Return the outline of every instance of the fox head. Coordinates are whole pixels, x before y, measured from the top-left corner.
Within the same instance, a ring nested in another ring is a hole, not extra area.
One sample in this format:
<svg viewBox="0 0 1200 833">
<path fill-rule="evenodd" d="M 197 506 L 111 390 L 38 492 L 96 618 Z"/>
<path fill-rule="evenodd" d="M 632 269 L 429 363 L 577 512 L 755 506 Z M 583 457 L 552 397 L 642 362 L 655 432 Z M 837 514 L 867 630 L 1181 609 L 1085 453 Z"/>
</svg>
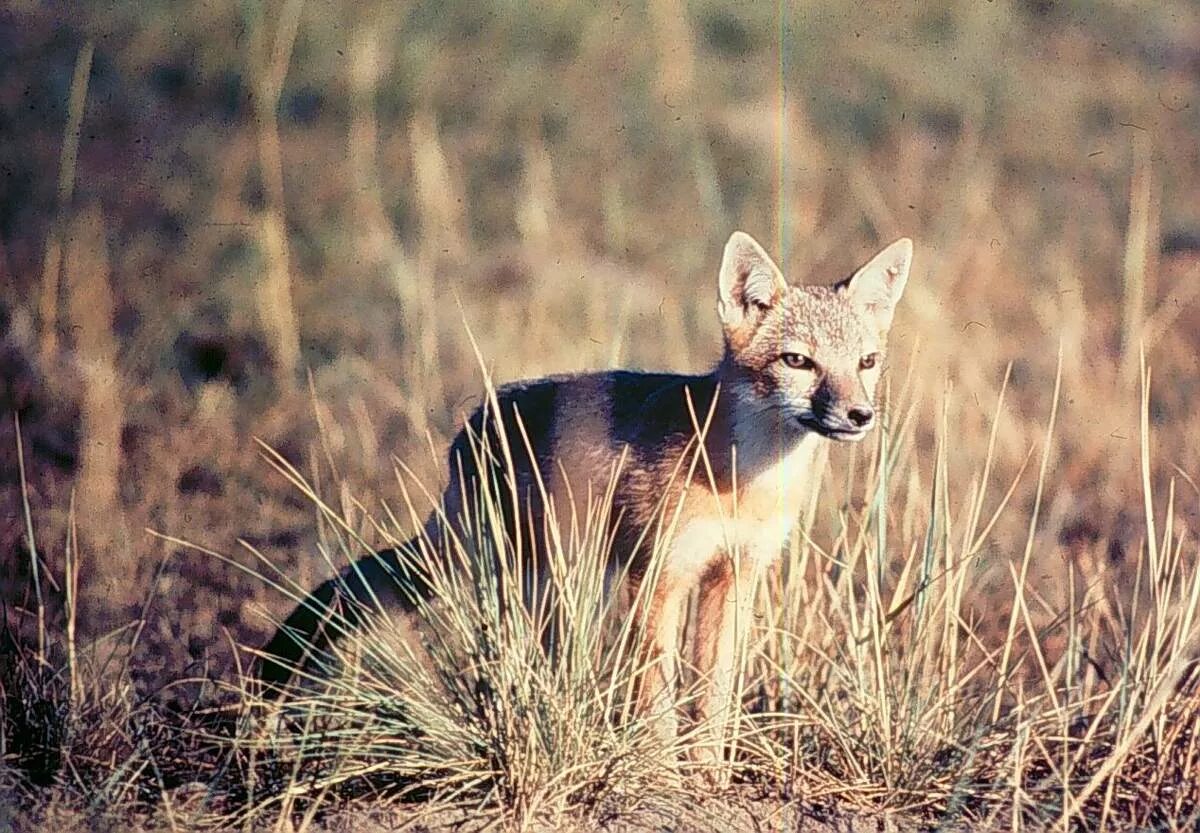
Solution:
<svg viewBox="0 0 1200 833">
<path fill-rule="evenodd" d="M 874 395 L 883 364 L 887 336 L 909 273 L 913 250 L 912 241 L 903 238 L 889 245 L 848 278 L 832 286 L 790 286 L 775 263 L 751 236 L 736 231 L 726 244 L 719 277 L 719 310 L 725 338 L 725 369 L 741 407 L 774 420 L 779 429 L 800 434 L 814 432 L 836 440 L 860 440 L 876 421 Z"/>
</svg>

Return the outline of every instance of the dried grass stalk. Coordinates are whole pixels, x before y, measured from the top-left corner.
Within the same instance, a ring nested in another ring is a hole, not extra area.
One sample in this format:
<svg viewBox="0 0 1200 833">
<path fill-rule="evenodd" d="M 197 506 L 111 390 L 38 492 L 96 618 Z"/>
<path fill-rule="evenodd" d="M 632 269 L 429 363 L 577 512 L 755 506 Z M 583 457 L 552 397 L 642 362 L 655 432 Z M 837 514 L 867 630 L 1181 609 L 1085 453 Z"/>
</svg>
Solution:
<svg viewBox="0 0 1200 833">
<path fill-rule="evenodd" d="M 74 220 L 66 245 L 65 266 L 68 312 L 78 366 L 82 380 L 80 445 L 81 453 L 77 492 L 81 509 L 95 519 L 111 519 L 120 510 L 119 477 L 121 462 L 120 438 L 123 420 L 122 385 L 117 365 L 118 344 L 112 327 L 115 309 L 103 216 L 99 206 L 91 205 Z M 84 525 L 90 537 L 111 541 L 114 524 L 101 522 Z"/>
<path fill-rule="evenodd" d="M 455 181 L 440 140 L 436 119 L 429 110 L 421 110 L 415 114 L 410 123 L 410 139 L 412 147 L 416 193 L 422 232 L 427 253 L 440 253 L 455 258 L 462 257 L 467 250 L 468 232 L 465 191 Z"/>
<path fill-rule="evenodd" d="M 76 164 L 85 102 L 94 49 L 93 43 L 89 40 L 80 51 L 74 69 L 68 105 L 68 116 L 61 149 L 57 195 L 57 214 L 47 240 L 43 261 L 43 272 L 39 302 L 40 336 L 40 351 L 43 362 L 50 362 L 58 351 L 58 311 L 62 262 L 63 231 L 73 196 Z"/>
</svg>

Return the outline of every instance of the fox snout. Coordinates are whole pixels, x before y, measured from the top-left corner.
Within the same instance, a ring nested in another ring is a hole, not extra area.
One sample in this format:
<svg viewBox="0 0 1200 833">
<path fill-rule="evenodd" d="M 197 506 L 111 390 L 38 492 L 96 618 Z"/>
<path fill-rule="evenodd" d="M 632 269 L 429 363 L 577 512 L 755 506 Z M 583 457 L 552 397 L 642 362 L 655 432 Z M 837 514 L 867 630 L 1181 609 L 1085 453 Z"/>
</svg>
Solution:
<svg viewBox="0 0 1200 833">
<path fill-rule="evenodd" d="M 874 409 L 867 405 L 858 405 L 847 410 L 847 420 L 857 428 L 864 429 L 869 428 L 874 419 Z"/>
<path fill-rule="evenodd" d="M 873 425 L 875 420 L 875 410 L 871 402 L 862 395 L 865 391 L 846 391 L 826 380 L 818 389 L 812 398 L 811 419 L 801 421 L 808 427 L 829 438 L 849 441 L 861 439 Z"/>
</svg>

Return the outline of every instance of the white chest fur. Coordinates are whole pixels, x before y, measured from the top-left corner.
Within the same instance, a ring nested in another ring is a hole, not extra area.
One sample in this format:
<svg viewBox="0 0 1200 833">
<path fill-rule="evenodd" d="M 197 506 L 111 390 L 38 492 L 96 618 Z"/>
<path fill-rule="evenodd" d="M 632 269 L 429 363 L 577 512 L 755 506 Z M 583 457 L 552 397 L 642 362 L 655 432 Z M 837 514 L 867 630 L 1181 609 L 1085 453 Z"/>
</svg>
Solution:
<svg viewBox="0 0 1200 833">
<path fill-rule="evenodd" d="M 773 461 L 765 455 L 766 448 L 750 449 L 755 456 L 748 465 L 738 465 L 738 472 L 746 472 L 746 479 L 738 484 L 736 499 L 710 501 L 704 512 L 686 513 L 673 539 L 667 564 L 668 571 L 679 575 L 700 574 L 719 555 L 735 553 L 764 567 L 775 560 L 786 543 L 801 509 L 803 500 L 817 475 L 815 464 L 821 438 L 809 434 L 781 455 L 777 450 Z"/>
</svg>

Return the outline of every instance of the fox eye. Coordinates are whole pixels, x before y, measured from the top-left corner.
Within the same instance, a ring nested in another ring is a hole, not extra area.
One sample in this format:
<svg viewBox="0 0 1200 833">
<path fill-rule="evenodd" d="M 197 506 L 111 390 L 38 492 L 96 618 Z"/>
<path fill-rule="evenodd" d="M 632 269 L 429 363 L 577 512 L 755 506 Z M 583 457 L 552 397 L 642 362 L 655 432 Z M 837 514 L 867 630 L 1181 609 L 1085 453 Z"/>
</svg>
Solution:
<svg viewBox="0 0 1200 833">
<path fill-rule="evenodd" d="M 807 356 L 796 353 L 782 353 L 779 358 L 790 368 L 800 370 L 815 370 L 816 366 L 815 362 Z"/>
<path fill-rule="evenodd" d="M 876 365 L 878 357 L 878 353 L 871 353 L 861 358 L 860 363 L 860 370 L 868 370 L 874 368 Z"/>
</svg>

